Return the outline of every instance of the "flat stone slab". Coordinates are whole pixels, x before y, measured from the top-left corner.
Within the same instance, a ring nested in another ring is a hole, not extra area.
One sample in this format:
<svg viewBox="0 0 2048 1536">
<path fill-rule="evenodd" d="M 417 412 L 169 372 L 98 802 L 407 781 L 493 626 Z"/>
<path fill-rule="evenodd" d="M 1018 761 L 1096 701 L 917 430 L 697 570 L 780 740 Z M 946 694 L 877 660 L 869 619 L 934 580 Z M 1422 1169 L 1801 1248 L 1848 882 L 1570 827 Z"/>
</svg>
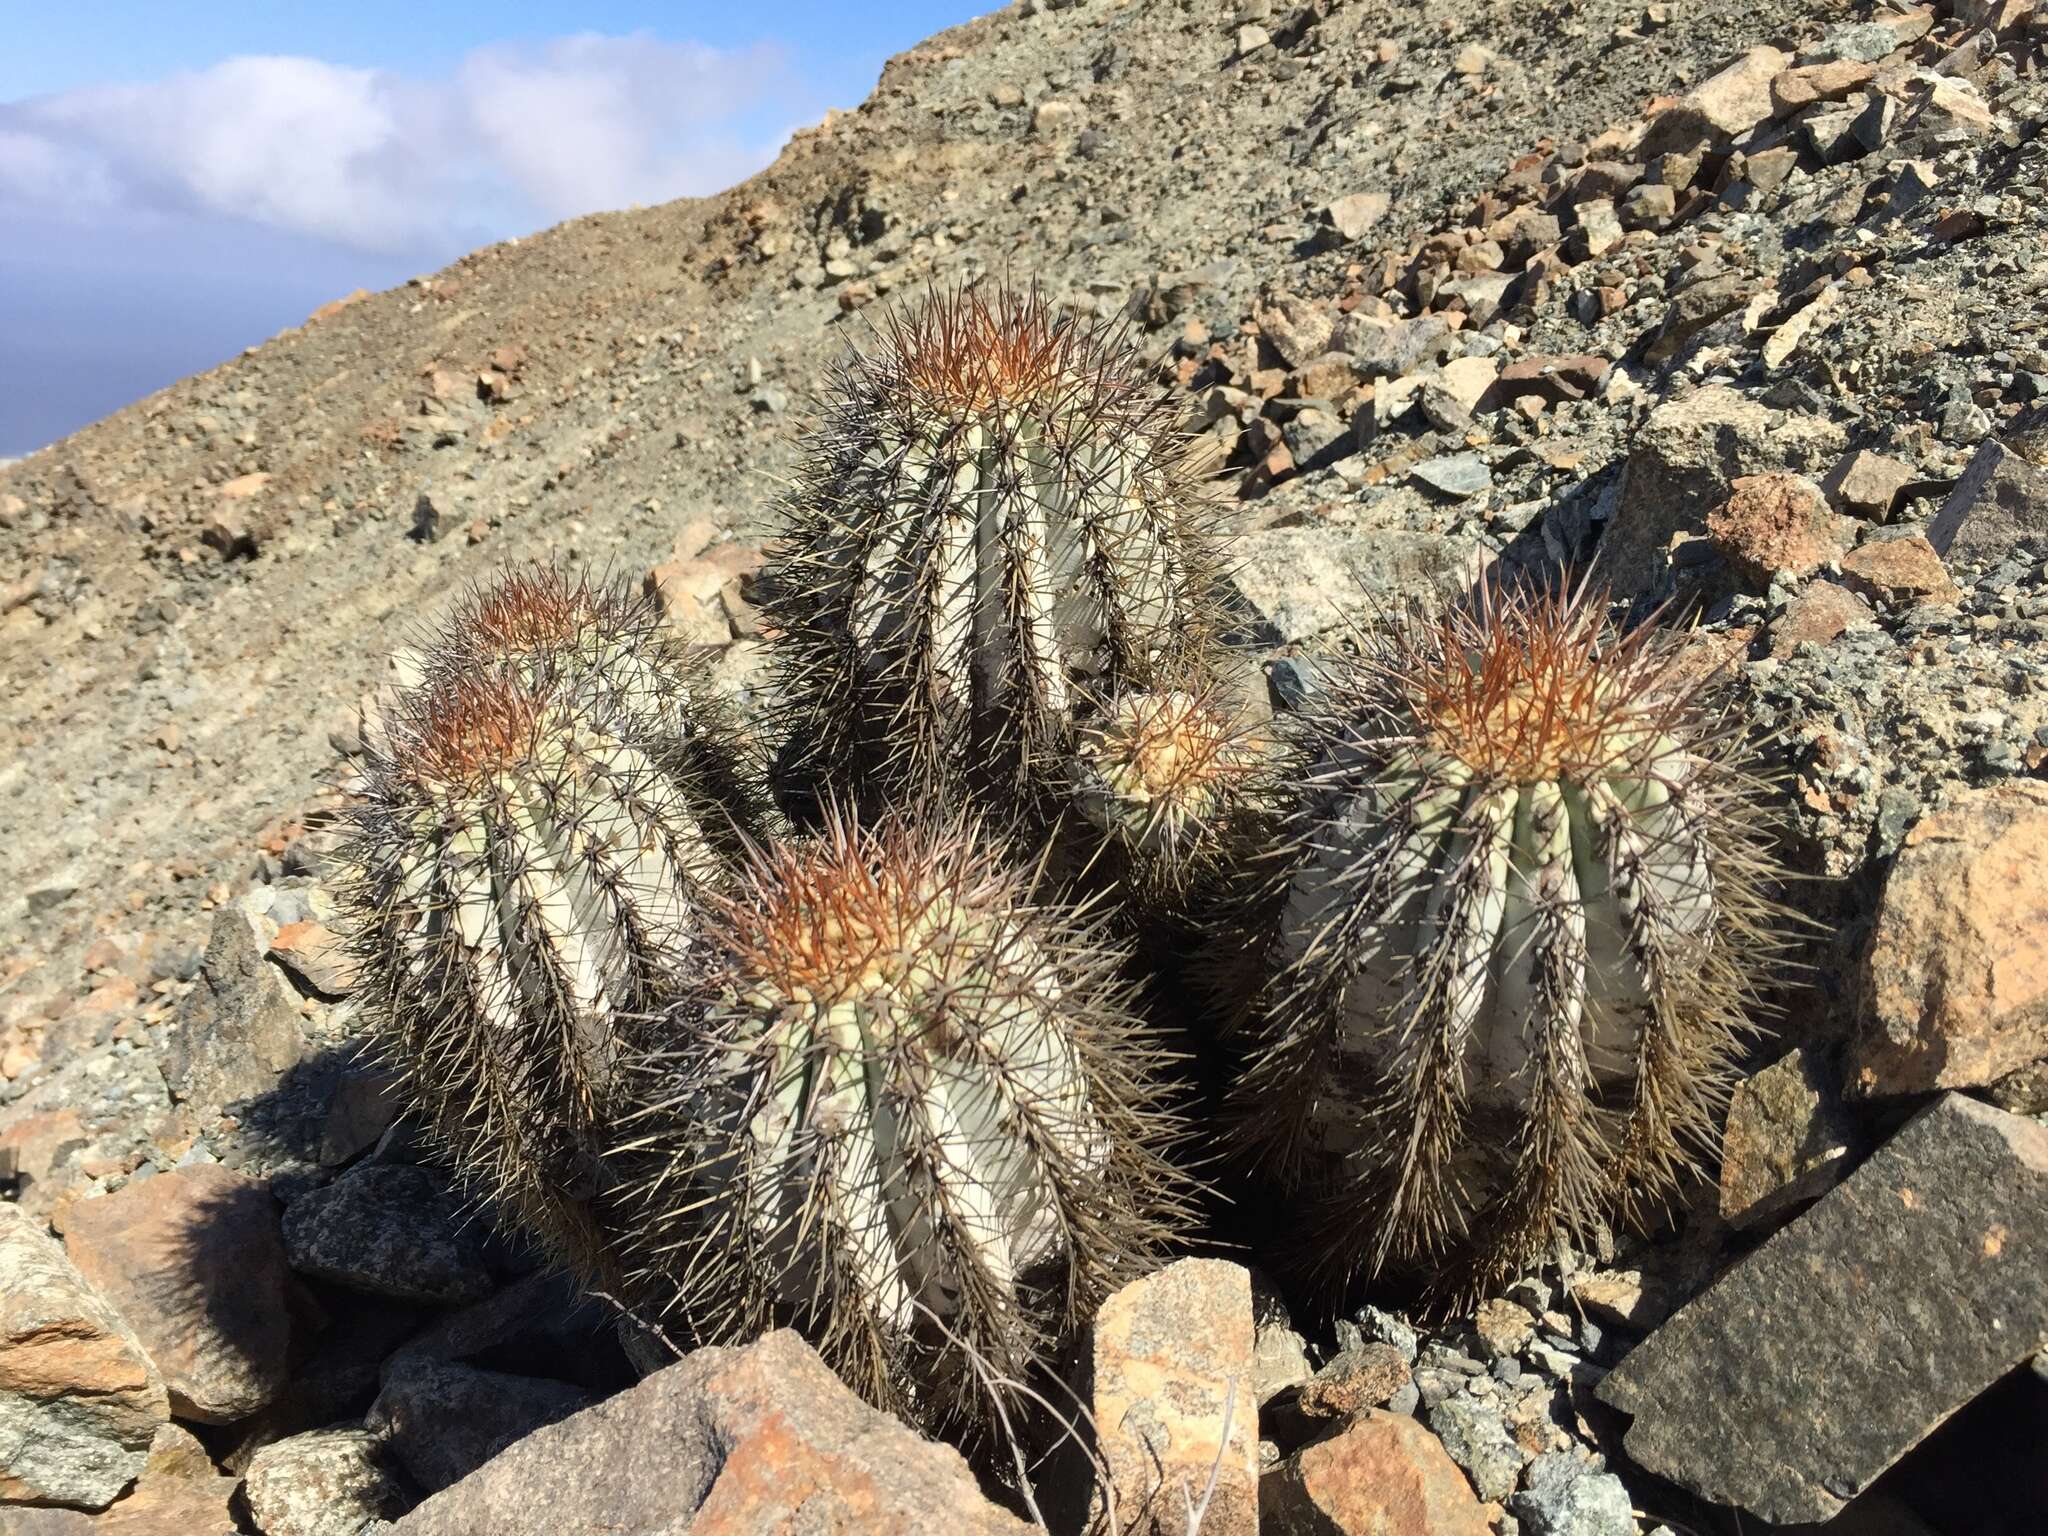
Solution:
<svg viewBox="0 0 2048 1536">
<path fill-rule="evenodd" d="M 1598 1395 L 1634 1418 L 1624 1444 L 1637 1463 L 1713 1501 L 1734 1505 L 1774 1523 L 1826 1520 L 1942 1422 L 2048 1342 L 2048 1125 L 1951 1093 L 1925 1108 L 1849 1178 L 1653 1334 L 1602 1381 Z"/>
</svg>

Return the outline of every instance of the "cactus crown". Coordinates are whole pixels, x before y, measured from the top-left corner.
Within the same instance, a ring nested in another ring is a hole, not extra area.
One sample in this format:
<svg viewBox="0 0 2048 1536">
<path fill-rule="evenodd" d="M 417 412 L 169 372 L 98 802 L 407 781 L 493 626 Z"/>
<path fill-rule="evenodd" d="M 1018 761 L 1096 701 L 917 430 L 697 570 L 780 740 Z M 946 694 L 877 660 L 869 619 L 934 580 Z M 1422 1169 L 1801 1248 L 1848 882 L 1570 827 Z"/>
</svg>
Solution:
<svg viewBox="0 0 2048 1536">
<path fill-rule="evenodd" d="M 1763 890 L 1771 873 L 1748 780 L 1731 765 L 1732 740 L 1701 707 L 1669 644 L 1610 636 L 1596 600 L 1562 594 L 1485 595 L 1474 609 L 1386 625 L 1303 731 L 1308 773 L 1283 841 L 1274 972 L 1260 1003 L 1268 1039 L 1241 1090 L 1255 1136 L 1292 1160 L 1339 1167 L 1337 1256 L 1354 1265 L 1469 1257 L 1473 1284 L 1534 1258 L 1558 1237 L 1592 1244 L 1615 1214 L 1640 1218 L 1710 1149 L 1712 1124 L 1764 964 L 1779 947 Z"/>
<path fill-rule="evenodd" d="M 977 286 L 936 293 L 883 323 L 872 350 L 846 359 L 834 379 L 763 581 L 763 607 L 784 633 L 779 657 L 803 774 L 816 786 L 860 800 L 983 793 L 989 810 L 1003 809 L 1035 762 L 1065 746 L 1077 688 L 1148 686 L 1183 673 L 1213 635 L 1214 514 L 1167 401 L 1119 330 L 1058 317 L 1036 291 Z"/>
<path fill-rule="evenodd" d="M 996 863 L 971 827 L 916 830 L 896 820 L 867 831 L 833 814 L 816 842 L 760 852 L 741 888 L 718 904 L 698 995 L 668 1018 L 672 1050 L 647 1060 L 650 1102 L 618 1156 L 643 1172 L 636 1201 L 684 1316 L 712 1337 L 743 1337 L 776 1320 L 801 1326 L 858 1391 L 931 1424 L 982 1406 L 970 1355 L 1008 1376 L 1028 1368 L 1157 1246 L 1177 1188 L 1158 1152 L 1171 1127 L 1141 1079 L 1157 1056 L 1132 1013 L 1119 953 L 1086 924 L 1031 902 L 1029 880 Z"/>
</svg>

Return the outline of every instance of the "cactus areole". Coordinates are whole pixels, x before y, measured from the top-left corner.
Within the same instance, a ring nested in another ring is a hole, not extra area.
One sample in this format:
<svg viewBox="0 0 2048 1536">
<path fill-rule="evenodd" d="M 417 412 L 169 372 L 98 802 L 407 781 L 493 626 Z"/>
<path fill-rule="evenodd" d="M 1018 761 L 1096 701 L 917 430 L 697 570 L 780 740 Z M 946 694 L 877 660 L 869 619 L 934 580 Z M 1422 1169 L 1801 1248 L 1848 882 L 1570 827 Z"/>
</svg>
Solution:
<svg viewBox="0 0 2048 1536">
<path fill-rule="evenodd" d="M 1001 791 L 1022 777 L 1034 754 L 1060 745 L 1078 686 L 1111 691 L 1174 674 L 1206 637 L 1217 561 L 1209 529 L 1213 516 L 1168 401 L 1119 331 L 1056 316 L 1037 293 L 982 286 L 937 293 L 885 322 L 872 349 L 846 360 L 830 388 L 763 584 L 765 608 L 784 634 L 780 649 L 795 736 L 818 780 L 863 797 L 976 785 Z"/>
<path fill-rule="evenodd" d="M 1390 625 L 1308 728 L 1310 766 L 1290 831 L 1265 1015 L 1268 1041 L 1245 1086 L 1255 1126 L 1300 1156 L 1341 1160 L 1336 1206 L 1342 1261 L 1366 1268 L 1466 1254 L 1489 1276 L 1532 1259 L 1558 1239 L 1597 1243 L 1613 1216 L 1655 1204 L 1704 1151 L 1761 966 L 1774 946 L 1763 927 L 1766 857 L 1724 734 L 1698 710 L 1669 645 L 1608 634 L 1600 604 L 1582 597 L 1489 595 L 1473 609 Z"/>
</svg>

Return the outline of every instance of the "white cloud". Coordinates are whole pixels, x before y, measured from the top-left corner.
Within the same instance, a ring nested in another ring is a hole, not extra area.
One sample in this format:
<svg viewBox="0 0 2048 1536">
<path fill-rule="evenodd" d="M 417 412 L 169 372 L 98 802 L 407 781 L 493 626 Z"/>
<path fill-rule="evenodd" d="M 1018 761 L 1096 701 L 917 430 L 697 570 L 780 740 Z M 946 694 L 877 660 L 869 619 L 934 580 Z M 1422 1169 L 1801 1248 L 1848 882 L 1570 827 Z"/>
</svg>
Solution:
<svg viewBox="0 0 2048 1536">
<path fill-rule="evenodd" d="M 536 47 L 498 45 L 473 51 L 446 78 L 428 79 L 298 57 L 234 57 L 208 69 L 146 84 L 94 87 L 0 106 L 0 211 L 85 219 L 135 213 L 227 215 L 366 250 L 395 251 L 470 243 L 599 209 L 715 191 L 770 160 L 799 92 L 785 59 L 770 46 L 731 52 L 637 35 L 565 37 Z"/>
</svg>

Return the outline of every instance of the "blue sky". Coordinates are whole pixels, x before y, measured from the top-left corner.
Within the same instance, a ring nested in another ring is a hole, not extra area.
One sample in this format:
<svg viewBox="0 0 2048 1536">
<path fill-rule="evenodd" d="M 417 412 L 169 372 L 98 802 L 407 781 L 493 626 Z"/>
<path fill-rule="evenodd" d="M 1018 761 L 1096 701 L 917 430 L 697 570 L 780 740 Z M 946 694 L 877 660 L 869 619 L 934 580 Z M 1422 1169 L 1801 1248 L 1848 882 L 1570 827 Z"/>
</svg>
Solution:
<svg viewBox="0 0 2048 1536">
<path fill-rule="evenodd" d="M 0 456 L 26 452 L 303 319 L 316 306 L 357 287 L 384 288 L 477 246 L 596 209 L 715 191 L 767 163 L 791 129 L 864 98 L 886 57 L 1001 0 L 757 0 L 752 4 L 399 4 L 376 0 L 313 4 L 95 3 L 67 6 L 0 0 L 0 360 Z"/>
</svg>

